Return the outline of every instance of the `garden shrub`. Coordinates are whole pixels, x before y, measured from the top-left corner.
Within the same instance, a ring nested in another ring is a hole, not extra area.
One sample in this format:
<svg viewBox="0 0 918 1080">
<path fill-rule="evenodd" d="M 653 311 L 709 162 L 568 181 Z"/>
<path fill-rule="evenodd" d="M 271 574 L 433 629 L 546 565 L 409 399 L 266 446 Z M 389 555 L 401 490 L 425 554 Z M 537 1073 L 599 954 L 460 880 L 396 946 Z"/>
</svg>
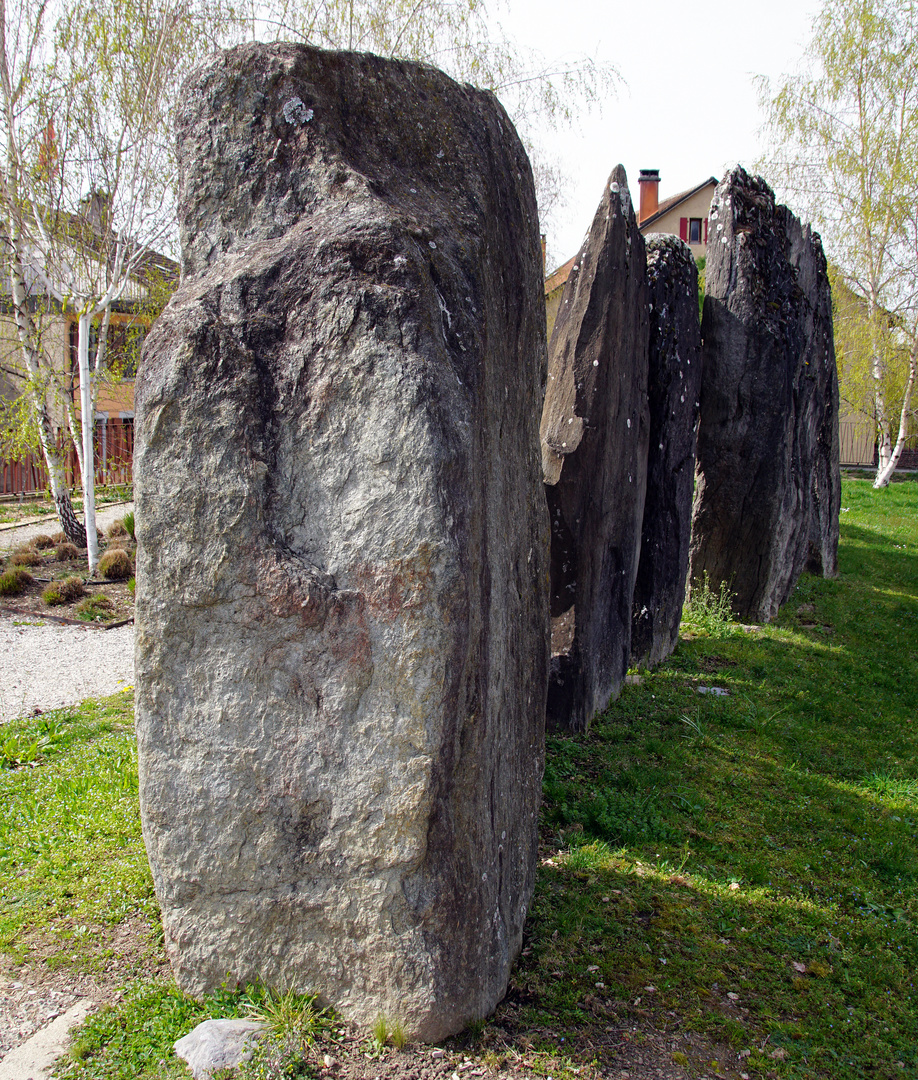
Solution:
<svg viewBox="0 0 918 1080">
<path fill-rule="evenodd" d="M 133 568 L 130 556 L 126 551 L 120 548 L 113 548 L 105 553 L 100 560 L 98 566 L 99 573 L 108 580 L 126 580 L 132 575 Z"/>
<path fill-rule="evenodd" d="M 42 598 L 47 605 L 54 606 L 70 603 L 84 595 L 85 591 L 83 580 L 75 575 L 61 580 L 53 582 L 43 591 Z"/>
<path fill-rule="evenodd" d="M 11 557 L 10 561 L 13 566 L 30 567 L 41 565 L 43 561 L 41 557 L 37 552 L 30 550 L 16 551 Z"/>
<path fill-rule="evenodd" d="M 113 600 L 101 593 L 95 593 L 86 597 L 77 605 L 76 612 L 79 618 L 88 621 L 104 621 L 114 606 Z"/>
<path fill-rule="evenodd" d="M 34 578 L 26 570 L 16 567 L 0 574 L 0 596 L 16 596 L 26 591 L 29 586 L 34 583 Z"/>
</svg>

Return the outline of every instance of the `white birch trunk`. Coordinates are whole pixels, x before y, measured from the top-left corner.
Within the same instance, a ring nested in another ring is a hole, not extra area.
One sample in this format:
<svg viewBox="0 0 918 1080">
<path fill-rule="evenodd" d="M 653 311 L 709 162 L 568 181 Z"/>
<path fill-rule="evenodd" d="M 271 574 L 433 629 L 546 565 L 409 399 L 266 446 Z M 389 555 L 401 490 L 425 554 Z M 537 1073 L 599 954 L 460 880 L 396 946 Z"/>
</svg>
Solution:
<svg viewBox="0 0 918 1080">
<path fill-rule="evenodd" d="M 903 449 L 907 435 L 907 427 L 912 397 L 918 371 L 918 354 L 914 342 L 909 361 L 909 374 L 905 390 L 899 421 L 898 433 L 895 446 L 890 449 L 885 465 L 878 465 L 878 471 L 873 485 L 875 489 L 882 488 L 888 485 L 895 471 Z"/>
<path fill-rule="evenodd" d="M 93 442 L 95 419 L 93 384 L 89 363 L 89 340 L 92 315 L 85 313 L 79 317 L 77 355 L 79 376 L 82 437 L 82 482 L 84 501 L 84 522 L 86 531 L 88 568 L 91 575 L 95 573 L 99 558 L 95 511 L 94 466 L 94 447 Z"/>
</svg>

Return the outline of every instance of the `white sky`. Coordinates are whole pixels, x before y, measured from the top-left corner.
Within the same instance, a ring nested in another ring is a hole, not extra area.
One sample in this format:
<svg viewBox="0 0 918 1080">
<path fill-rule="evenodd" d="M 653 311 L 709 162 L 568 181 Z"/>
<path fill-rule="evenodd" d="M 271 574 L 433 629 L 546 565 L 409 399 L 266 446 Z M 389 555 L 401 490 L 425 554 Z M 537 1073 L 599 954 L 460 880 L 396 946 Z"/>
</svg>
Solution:
<svg viewBox="0 0 918 1080">
<path fill-rule="evenodd" d="M 509 37 L 555 60 L 590 54 L 615 66 L 625 82 L 601 113 L 583 116 L 576 130 L 545 134 L 544 143 L 551 153 L 561 158 L 570 180 L 569 202 L 549 237 L 549 269 L 575 254 L 591 223 L 607 176 L 619 161 L 625 166 L 633 200 L 638 203 L 638 176 L 641 168 L 660 169 L 660 200 L 723 173 L 737 162 L 751 169 L 763 149 L 757 133 L 762 121 L 752 77 L 760 73 L 774 79 L 798 70 L 820 0 L 771 0 L 753 5 L 746 0 L 709 0 L 693 4 L 676 0 L 655 0 L 654 4 L 591 0 L 507 0 L 497 14 Z"/>
</svg>

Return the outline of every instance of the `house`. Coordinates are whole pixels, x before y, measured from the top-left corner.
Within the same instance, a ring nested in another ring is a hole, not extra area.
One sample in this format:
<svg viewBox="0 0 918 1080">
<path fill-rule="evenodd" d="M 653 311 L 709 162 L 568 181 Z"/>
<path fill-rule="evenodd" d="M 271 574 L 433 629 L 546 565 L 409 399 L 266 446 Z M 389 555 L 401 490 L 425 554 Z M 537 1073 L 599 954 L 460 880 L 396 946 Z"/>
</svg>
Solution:
<svg viewBox="0 0 918 1080">
<path fill-rule="evenodd" d="M 657 233 L 676 235 L 688 243 L 696 260 L 704 256 L 707 237 L 709 208 L 718 182 L 713 176 L 692 188 L 666 199 L 661 203 L 659 199 L 659 170 L 642 169 L 639 176 L 640 191 L 638 213 L 638 228 L 644 237 Z M 550 339 L 565 284 L 576 261 L 576 255 L 545 278 L 546 311 L 548 334 Z"/>
<path fill-rule="evenodd" d="M 645 237 L 652 234 L 665 234 L 678 236 L 689 245 L 696 260 L 705 256 L 708 230 L 708 215 L 718 180 L 712 176 L 694 187 L 666 199 L 661 203 L 659 199 L 660 170 L 642 169 L 639 176 L 640 191 L 638 221 L 640 231 Z"/>
<path fill-rule="evenodd" d="M 104 484 L 130 482 L 133 453 L 134 381 L 141 346 L 153 314 L 161 307 L 178 277 L 178 264 L 165 256 L 147 252 L 138 260 L 121 298 L 111 305 L 103 376 L 99 382 L 95 410 L 95 455 L 96 483 Z M 77 357 L 78 313 L 48 298 L 35 275 L 30 284 L 30 306 L 40 326 L 42 349 L 56 388 L 45 395 L 60 444 L 67 444 L 65 405 L 71 406 L 79 424 L 80 399 Z M 27 382 L 10 297 L 0 290 L 0 406 L 19 397 Z M 14 462 L 0 459 L 0 495 L 42 489 L 48 483 L 42 455 L 35 454 Z M 75 450 L 71 452 L 67 470 L 70 485 L 80 483 Z M 101 326 L 101 317 L 90 336 L 90 356 L 94 355 Z"/>
</svg>

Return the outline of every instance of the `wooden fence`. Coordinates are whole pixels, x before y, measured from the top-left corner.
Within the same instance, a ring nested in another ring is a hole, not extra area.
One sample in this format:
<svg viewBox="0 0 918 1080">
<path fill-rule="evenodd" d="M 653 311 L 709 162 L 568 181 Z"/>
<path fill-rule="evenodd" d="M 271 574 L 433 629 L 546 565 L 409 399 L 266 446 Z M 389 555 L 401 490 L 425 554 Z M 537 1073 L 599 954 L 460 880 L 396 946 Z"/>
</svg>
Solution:
<svg viewBox="0 0 918 1080">
<path fill-rule="evenodd" d="M 95 481 L 98 486 L 130 483 L 132 479 L 133 441 L 133 423 L 131 419 L 116 418 L 96 423 L 95 442 Z M 0 496 L 43 493 L 49 490 L 49 479 L 43 456 L 29 454 L 15 461 L 0 460 Z M 66 480 L 71 489 L 80 487 L 80 471 L 76 452 L 71 445 L 65 466 Z"/>
</svg>

